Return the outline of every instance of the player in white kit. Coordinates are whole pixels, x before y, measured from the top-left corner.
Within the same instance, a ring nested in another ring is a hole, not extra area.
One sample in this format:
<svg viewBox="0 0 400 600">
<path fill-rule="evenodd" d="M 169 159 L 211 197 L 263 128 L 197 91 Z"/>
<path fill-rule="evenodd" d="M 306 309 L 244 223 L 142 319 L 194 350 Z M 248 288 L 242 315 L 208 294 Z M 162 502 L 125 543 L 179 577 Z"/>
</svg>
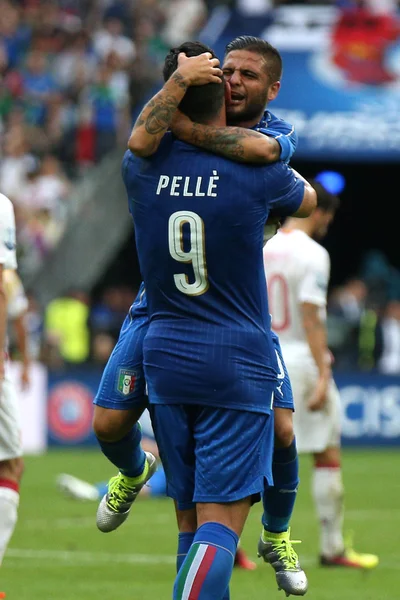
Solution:
<svg viewBox="0 0 400 600">
<path fill-rule="evenodd" d="M 332 376 L 331 357 L 327 344 L 326 319 L 327 292 L 330 273 L 330 260 L 328 252 L 316 240 L 324 237 L 338 207 L 339 199 L 315 181 L 314 186 L 317 192 L 317 207 L 307 219 L 289 218 L 281 229 L 264 247 L 264 267 L 267 280 L 273 330 L 279 335 L 283 355 L 290 378 L 295 403 L 294 428 L 298 452 L 313 454 L 314 464 L 312 491 L 321 527 L 321 544 L 320 559 L 321 565 L 366 568 L 374 568 L 378 562 L 378 556 L 358 553 L 346 547 L 343 538 L 343 487 L 341 471 L 340 436 L 340 397 Z"/>
<path fill-rule="evenodd" d="M 26 310 L 26 300 L 23 293 L 21 297 L 22 284 L 9 271 L 14 272 L 17 267 L 15 233 L 15 218 L 12 204 L 6 196 L 0 194 L 0 496 L 0 565 L 16 524 L 19 501 L 19 487 L 23 469 L 21 437 L 18 412 L 17 401 L 14 387 L 9 377 L 7 350 L 7 322 L 8 310 L 12 319 L 16 318 Z"/>
</svg>

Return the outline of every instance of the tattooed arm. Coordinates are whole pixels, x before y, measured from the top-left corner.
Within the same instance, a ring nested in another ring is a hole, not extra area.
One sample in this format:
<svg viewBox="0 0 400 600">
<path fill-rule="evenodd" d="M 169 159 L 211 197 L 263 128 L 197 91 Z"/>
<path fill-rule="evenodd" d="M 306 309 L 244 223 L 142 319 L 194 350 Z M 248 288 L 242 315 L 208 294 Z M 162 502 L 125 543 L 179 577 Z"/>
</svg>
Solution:
<svg viewBox="0 0 400 600">
<path fill-rule="evenodd" d="M 218 59 L 214 58 L 208 52 L 197 56 L 188 58 L 184 54 L 179 55 L 179 66 L 162 88 L 143 108 L 134 126 L 128 142 L 128 147 L 135 155 L 144 157 L 152 155 L 157 149 L 163 136 L 169 128 L 177 109 L 189 86 L 194 85 L 203 85 L 209 83 L 222 83 L 221 77 L 222 72 L 218 67 L 219 63 Z"/>
<path fill-rule="evenodd" d="M 135 124 L 128 142 L 128 148 L 136 155 L 145 157 L 151 155 L 156 151 L 163 136 L 169 127 L 173 116 L 188 87 L 188 83 L 177 70 L 157 94 L 147 103 L 141 112 Z"/>
<path fill-rule="evenodd" d="M 264 164 L 280 160 L 281 148 L 280 144 L 273 138 L 249 129 L 238 127 L 218 127 L 205 125 L 192 122 L 189 118 L 179 112 L 173 120 L 172 129 L 173 133 L 181 140 L 206 150 L 223 156 L 234 161 L 248 163 L 257 163 Z"/>
</svg>

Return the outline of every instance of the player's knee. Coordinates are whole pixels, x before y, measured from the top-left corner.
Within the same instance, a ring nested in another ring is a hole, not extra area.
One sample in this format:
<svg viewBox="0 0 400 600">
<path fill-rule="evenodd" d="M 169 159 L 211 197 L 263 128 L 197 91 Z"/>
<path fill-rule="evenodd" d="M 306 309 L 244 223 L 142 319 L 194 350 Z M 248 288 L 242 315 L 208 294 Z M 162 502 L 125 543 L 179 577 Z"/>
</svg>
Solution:
<svg viewBox="0 0 400 600">
<path fill-rule="evenodd" d="M 274 430 L 274 439 L 275 447 L 280 448 L 285 448 L 290 446 L 294 440 L 294 436 L 293 423 L 291 418 L 278 418 L 278 420 L 275 415 Z"/>
<path fill-rule="evenodd" d="M 95 410 L 92 424 L 93 430 L 97 438 L 105 442 L 111 442 L 118 441 L 124 434 L 123 419 L 121 419 L 120 415 L 116 415 L 117 411 L 104 411 L 106 410 L 98 411 Z"/>
<path fill-rule="evenodd" d="M 19 457 L 3 461 L 0 462 L 0 479 L 9 479 L 17 483 L 19 483 L 22 477 L 24 468 L 24 463 L 22 458 Z"/>
<path fill-rule="evenodd" d="M 329 447 L 323 451 L 319 453 L 314 453 L 314 464 L 316 467 L 335 468 L 340 468 L 341 464 L 341 453 L 339 447 Z"/>
<path fill-rule="evenodd" d="M 25 466 L 24 464 L 24 460 L 20 457 L 14 459 L 14 463 L 13 467 L 16 479 L 19 483 L 21 481 L 24 471 Z"/>
<path fill-rule="evenodd" d="M 191 510 L 178 510 L 176 511 L 178 527 L 180 533 L 194 533 L 197 528 L 197 517 L 196 510 L 195 508 Z"/>
</svg>

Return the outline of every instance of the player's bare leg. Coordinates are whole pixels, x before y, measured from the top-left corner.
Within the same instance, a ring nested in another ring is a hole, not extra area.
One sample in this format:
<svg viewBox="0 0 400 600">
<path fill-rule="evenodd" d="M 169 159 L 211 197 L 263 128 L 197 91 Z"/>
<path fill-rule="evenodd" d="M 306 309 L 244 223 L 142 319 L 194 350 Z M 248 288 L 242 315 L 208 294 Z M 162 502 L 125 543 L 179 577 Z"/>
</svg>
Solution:
<svg viewBox="0 0 400 600">
<path fill-rule="evenodd" d="M 307 592 L 308 586 L 307 578 L 300 565 L 298 557 L 293 547 L 294 542 L 290 540 L 290 530 L 289 525 L 294 506 L 298 484 L 298 461 L 293 426 L 292 409 L 275 407 L 274 412 L 274 423 L 275 445 L 273 460 L 273 474 L 275 486 L 264 490 L 263 499 L 264 508 L 263 523 L 264 527 L 258 545 L 258 555 L 273 566 L 275 570 L 278 588 L 284 590 L 287 595 L 303 595 Z"/>
<path fill-rule="evenodd" d="M 197 515 L 195 507 L 184 510 L 180 510 L 175 501 L 175 507 L 178 529 L 178 542 L 176 566 L 176 571 L 178 573 L 191 547 L 197 528 Z"/>
<path fill-rule="evenodd" d="M 101 532 L 109 532 L 115 530 L 127 519 L 132 505 L 140 491 L 157 469 L 156 457 L 151 452 L 144 452 L 141 446 L 141 429 L 138 421 L 146 406 L 147 405 L 126 410 L 116 410 L 95 406 L 93 422 L 93 428 L 103 452 L 108 459 L 119 469 L 119 474 L 110 479 L 107 493 L 100 502 L 97 513 L 97 526 Z"/>
<path fill-rule="evenodd" d="M 0 565 L 16 525 L 17 519 L 19 500 L 19 488 L 23 472 L 23 458 L 14 458 L 0 462 Z"/>
<path fill-rule="evenodd" d="M 320 545 L 321 549 L 320 564 L 324 566 L 333 566 L 370 569 L 378 565 L 378 556 L 370 554 L 361 554 L 346 546 L 343 536 L 344 496 L 341 468 L 341 455 L 339 447 L 331 447 L 320 453 L 314 454 L 314 470 L 312 491 L 320 523 L 321 532 Z"/>
</svg>

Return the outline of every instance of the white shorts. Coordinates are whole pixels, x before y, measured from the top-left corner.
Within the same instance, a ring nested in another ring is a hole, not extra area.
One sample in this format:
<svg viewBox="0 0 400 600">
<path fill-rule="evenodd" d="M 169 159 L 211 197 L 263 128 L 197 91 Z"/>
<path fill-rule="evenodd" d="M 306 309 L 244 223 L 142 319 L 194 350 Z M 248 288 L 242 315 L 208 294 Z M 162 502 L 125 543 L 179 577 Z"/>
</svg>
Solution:
<svg viewBox="0 0 400 600">
<path fill-rule="evenodd" d="M 6 375 L 5 379 L 0 386 L 0 461 L 2 461 L 22 456 L 22 445 L 20 420 L 16 394 L 14 385 Z"/>
<path fill-rule="evenodd" d="M 297 449 L 299 453 L 321 453 L 329 447 L 340 447 L 341 415 L 339 393 L 333 378 L 329 386 L 327 401 L 322 410 L 318 411 L 310 411 L 307 407 L 308 402 L 315 388 L 318 376 L 315 366 L 304 364 L 299 368 L 299 364 L 292 365 L 286 361 L 286 365 L 288 370 L 293 391 L 295 410 L 293 418 Z"/>
</svg>

